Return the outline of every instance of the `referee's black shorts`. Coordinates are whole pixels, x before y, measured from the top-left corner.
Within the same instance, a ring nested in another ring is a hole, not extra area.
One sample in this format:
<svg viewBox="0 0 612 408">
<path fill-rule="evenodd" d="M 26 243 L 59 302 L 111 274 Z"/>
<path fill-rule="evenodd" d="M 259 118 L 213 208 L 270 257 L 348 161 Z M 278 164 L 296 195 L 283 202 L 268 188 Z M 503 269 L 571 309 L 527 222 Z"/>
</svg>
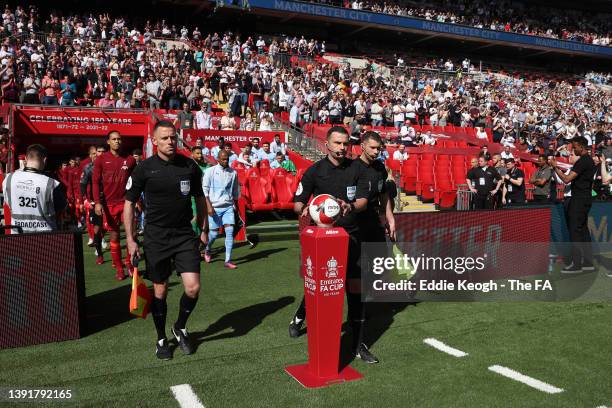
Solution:
<svg viewBox="0 0 612 408">
<path fill-rule="evenodd" d="M 190 226 L 175 228 L 166 228 L 157 226 L 150 224 L 145 224 L 143 248 L 144 246 L 146 265 L 146 278 L 156 283 L 164 282 L 168 280 L 172 272 L 173 262 L 178 276 L 184 272 L 191 272 L 200 273 L 200 263 L 199 240 L 195 233 Z"/>
</svg>

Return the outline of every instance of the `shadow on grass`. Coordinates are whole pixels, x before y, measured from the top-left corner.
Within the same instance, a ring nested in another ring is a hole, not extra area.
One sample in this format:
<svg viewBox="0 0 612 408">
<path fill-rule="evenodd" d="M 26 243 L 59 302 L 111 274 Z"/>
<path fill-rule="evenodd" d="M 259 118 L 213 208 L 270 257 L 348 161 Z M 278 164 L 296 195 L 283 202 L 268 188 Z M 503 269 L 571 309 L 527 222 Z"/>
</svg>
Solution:
<svg viewBox="0 0 612 408">
<path fill-rule="evenodd" d="M 129 311 L 129 302 L 131 291 L 131 277 L 123 281 L 121 286 L 113 289 L 90 296 L 86 297 L 86 336 L 94 334 L 124 323 L 134 318 Z M 170 282 L 169 287 L 177 285 L 177 282 Z M 147 283 L 150 288 L 151 283 Z"/>
<path fill-rule="evenodd" d="M 367 306 L 366 321 L 363 341 L 369 347 L 375 344 L 391 326 L 393 324 L 395 315 L 400 313 L 409 306 L 416 306 L 416 303 L 401 302 L 403 303 L 380 302 L 382 303 L 369 303 Z M 354 355 L 353 334 L 349 324 L 346 321 L 343 325 L 343 333 L 341 337 L 341 346 L 339 366 L 340 370 L 346 367 L 355 359 Z M 372 354 L 376 355 L 374 350 Z"/>
<path fill-rule="evenodd" d="M 240 309 L 231 312 L 223 316 L 213 323 L 204 331 L 196 332 L 192 333 L 196 347 L 204 342 L 229 338 L 244 336 L 260 324 L 266 317 L 295 302 L 295 298 L 291 296 L 285 296 L 275 300 L 256 304 Z M 229 329 L 233 330 L 230 332 L 224 332 Z"/>
<path fill-rule="evenodd" d="M 268 249 L 256 252 L 250 253 L 244 256 L 235 259 L 235 264 L 242 264 L 260 259 L 267 258 L 276 253 L 281 252 L 287 250 L 286 246 L 280 248 Z"/>
</svg>

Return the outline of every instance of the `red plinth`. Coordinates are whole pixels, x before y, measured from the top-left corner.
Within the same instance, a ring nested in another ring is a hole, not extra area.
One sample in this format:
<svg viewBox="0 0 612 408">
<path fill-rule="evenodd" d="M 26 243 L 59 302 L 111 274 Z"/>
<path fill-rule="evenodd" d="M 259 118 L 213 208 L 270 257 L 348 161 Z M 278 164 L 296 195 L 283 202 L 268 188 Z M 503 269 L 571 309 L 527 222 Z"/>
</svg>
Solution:
<svg viewBox="0 0 612 408">
<path fill-rule="evenodd" d="M 339 371 L 340 341 L 344 299 L 346 268 L 348 249 L 348 234 L 341 228 L 327 228 L 309 227 L 304 229 L 300 237 L 302 254 L 301 258 L 306 306 L 309 363 L 285 367 L 287 372 L 306 388 L 316 388 L 359 379 L 363 376 L 349 366 Z"/>
</svg>

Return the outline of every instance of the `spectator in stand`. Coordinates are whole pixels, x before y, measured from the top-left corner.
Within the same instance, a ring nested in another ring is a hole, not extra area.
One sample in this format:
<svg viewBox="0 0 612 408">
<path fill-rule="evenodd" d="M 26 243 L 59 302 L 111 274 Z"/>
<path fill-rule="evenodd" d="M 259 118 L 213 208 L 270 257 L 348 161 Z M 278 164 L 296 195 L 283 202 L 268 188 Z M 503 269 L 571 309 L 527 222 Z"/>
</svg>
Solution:
<svg viewBox="0 0 612 408">
<path fill-rule="evenodd" d="M 227 142 L 223 144 L 223 151 L 227 152 L 228 156 L 229 164 L 230 167 L 234 161 L 238 159 L 238 156 L 234 153 L 232 149 L 232 144 L 229 142 Z M 218 159 L 218 154 L 217 156 L 217 161 Z"/>
<path fill-rule="evenodd" d="M 270 113 L 266 113 L 261 119 L 259 126 L 259 131 L 271 131 L 272 129 L 272 125 L 274 124 L 273 115 Z"/>
<path fill-rule="evenodd" d="M 232 168 L 238 164 L 239 163 L 243 165 L 247 170 L 256 167 L 257 163 L 257 161 L 253 160 L 251 157 L 251 153 L 250 149 L 246 149 L 239 155 L 237 160 L 233 161 Z"/>
<path fill-rule="evenodd" d="M 430 146 L 434 146 L 436 143 L 437 139 L 433 136 L 431 131 L 427 131 L 422 137 L 423 145 Z"/>
<path fill-rule="evenodd" d="M 382 144 L 380 153 L 376 160 L 379 160 L 383 162 L 383 163 L 390 158 L 389 152 L 387 151 L 386 146 L 385 144 Z"/>
<path fill-rule="evenodd" d="M 511 147 L 507 145 L 505 145 L 503 150 L 500 155 L 502 159 L 506 160 L 515 158 L 511 151 L 510 152 Z"/>
<path fill-rule="evenodd" d="M 275 160 L 276 154 L 271 151 L 270 144 L 269 142 L 264 142 L 262 145 L 262 149 L 260 149 L 258 153 L 259 158 L 260 162 L 262 160 L 266 160 L 271 163 Z"/>
<path fill-rule="evenodd" d="M 499 143 L 506 147 L 515 148 L 514 142 L 515 144 L 515 139 L 512 133 L 506 133 L 502 138 Z"/>
<path fill-rule="evenodd" d="M 253 138 L 250 144 L 251 148 L 251 153 L 252 155 L 257 161 L 260 160 L 260 154 L 263 152 L 262 147 L 260 147 L 260 139 L 256 137 L 257 138 Z"/>
<path fill-rule="evenodd" d="M 487 134 L 482 127 L 476 127 L 476 138 L 482 140 L 488 140 L 488 136 Z"/>
<path fill-rule="evenodd" d="M 47 105 L 58 105 L 58 100 L 56 94 L 56 92 L 59 88 L 57 81 L 53 77 L 51 71 L 47 71 L 47 73 L 42 82 L 42 86 L 44 90 L 44 94 L 42 104 Z"/>
<path fill-rule="evenodd" d="M 218 159 L 218 155 L 219 151 L 223 150 L 225 142 L 223 137 L 220 137 L 218 140 L 218 145 L 213 147 L 212 148 L 210 152 L 211 156 L 216 160 Z"/>
<path fill-rule="evenodd" d="M 204 101 L 201 106 L 201 110 L 196 113 L 195 118 L 195 128 L 198 129 L 204 129 L 204 130 L 212 128 L 212 115 L 208 111 L 208 104 Z"/>
<path fill-rule="evenodd" d="M 372 126 L 382 126 L 383 120 L 383 115 L 382 115 L 384 110 L 383 105 L 384 107 L 384 103 L 382 99 L 378 99 L 371 107 L 370 110 L 371 114 Z"/>
<path fill-rule="evenodd" d="M 279 134 L 275 134 L 274 136 L 274 140 L 270 145 L 270 149 L 271 153 L 275 154 L 280 152 L 281 153 L 286 156 L 287 156 L 287 151 L 285 143 L 281 143 L 281 138 Z"/>
<path fill-rule="evenodd" d="M 154 74 L 149 74 L 149 79 L 147 83 L 145 88 L 149 106 L 152 109 L 160 109 L 161 105 L 160 104 L 162 93 L 162 83 L 157 79 L 156 79 Z"/>
<path fill-rule="evenodd" d="M 502 178 L 504 182 L 502 194 L 502 204 L 510 206 L 517 205 L 523 205 L 526 203 L 524 178 L 525 176 L 523 171 L 515 166 L 515 162 L 513 158 L 506 161 L 506 168 L 507 170 L 506 175 Z"/>
<path fill-rule="evenodd" d="M 23 82 L 23 88 L 25 92 L 23 103 L 28 104 L 37 104 L 41 102 L 38 97 L 38 93 L 41 86 L 41 83 L 39 79 L 37 79 L 34 72 L 30 72 L 27 78 Z"/>
<path fill-rule="evenodd" d="M 290 159 L 286 158 L 285 157 L 282 153 L 277 153 L 274 160 L 273 160 L 270 165 L 271 169 L 282 168 L 290 172 L 294 175 L 298 172 L 295 165 Z"/>
<path fill-rule="evenodd" d="M 75 102 L 76 88 L 74 83 L 72 83 L 68 76 L 64 76 L 64 82 L 60 85 L 61 91 L 61 106 L 75 106 Z"/>
<path fill-rule="evenodd" d="M 116 104 L 116 100 L 115 102 L 113 95 L 109 92 L 106 92 L 103 98 L 98 100 L 98 106 L 101 108 L 114 108 Z"/>
<path fill-rule="evenodd" d="M 190 129 L 194 128 L 194 116 L 191 110 L 189 103 L 185 102 L 183 104 L 183 108 L 177 115 L 175 122 L 175 126 L 179 129 Z"/>
<path fill-rule="evenodd" d="M 221 118 L 220 125 L 221 130 L 235 130 L 236 128 L 236 123 L 232 113 L 226 111 L 226 115 Z"/>
<path fill-rule="evenodd" d="M 491 155 L 488 151 L 488 147 L 487 145 L 483 145 L 479 154 L 479 157 L 484 157 L 485 161 L 488 162 L 491 160 Z"/>
<path fill-rule="evenodd" d="M 116 101 L 115 106 L 116 108 L 123 109 L 127 109 L 131 107 L 131 105 L 130 101 L 126 98 L 126 94 L 122 92 L 121 91 L 119 99 Z"/>
<path fill-rule="evenodd" d="M 548 165 L 546 155 L 540 155 L 538 158 L 537 165 L 538 169 L 532 176 L 529 182 L 535 186 L 533 203 L 547 203 L 551 198 L 551 189 L 552 169 Z"/>
<path fill-rule="evenodd" d="M 405 151 L 406 147 L 404 144 L 399 144 L 393 154 L 393 160 L 394 160 L 402 162 L 408 160 L 409 156 L 408 152 Z"/>
<path fill-rule="evenodd" d="M 132 94 L 131 103 L 131 104 L 133 108 L 142 108 L 143 106 L 143 100 L 144 102 L 146 96 L 146 92 L 143 88 L 143 84 L 139 79 Z"/>
</svg>

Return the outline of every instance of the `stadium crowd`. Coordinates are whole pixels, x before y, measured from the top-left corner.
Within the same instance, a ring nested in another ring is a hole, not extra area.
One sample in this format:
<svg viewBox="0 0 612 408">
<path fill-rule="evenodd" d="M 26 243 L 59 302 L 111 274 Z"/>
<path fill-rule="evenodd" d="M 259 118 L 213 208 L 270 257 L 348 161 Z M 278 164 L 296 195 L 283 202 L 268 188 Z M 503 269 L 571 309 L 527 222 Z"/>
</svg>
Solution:
<svg viewBox="0 0 612 408">
<path fill-rule="evenodd" d="M 319 0 L 320 3 L 337 5 L 348 8 L 409 17 L 416 17 L 437 22 L 467 25 L 479 28 L 559 39 L 604 46 L 609 46 L 611 37 L 610 14 L 606 13 L 594 14 L 586 11 L 566 9 L 554 9 L 525 2 L 500 0 L 492 1 L 479 0 L 475 1 L 462 0 L 458 1 L 442 0 L 412 1 L 401 1 Z"/>
<path fill-rule="evenodd" d="M 179 110 L 186 103 L 188 109 L 211 111 L 213 104 L 227 103 L 226 116 L 217 126 L 226 130 L 239 127 L 232 118 L 243 117 L 241 129 L 270 129 L 275 120 L 272 113 L 288 111 L 291 122 L 297 126 L 307 123 L 352 123 L 391 126 L 411 132 L 405 123 L 483 127 L 492 128 L 495 141 L 534 152 L 538 144 L 545 149 L 558 138 L 561 142 L 580 133 L 591 140 L 609 134 L 612 121 L 610 93 L 596 85 L 608 81 L 605 74 L 590 74 L 587 80 L 577 84 L 545 79 L 525 79 L 484 73 L 477 82 L 470 74 L 470 62 L 466 59 L 461 62 L 441 59 L 437 65 L 447 71 L 458 70 L 457 77 L 444 79 L 435 72 L 424 74 L 412 70 L 396 76 L 383 75 L 383 71 L 351 69 L 350 65 L 338 65 L 319 57 L 325 53 L 325 43 L 313 39 L 284 37 L 280 39 L 242 38 L 231 33 L 202 33 L 198 28 L 178 30 L 164 21 L 131 28 L 123 18 L 112 18 L 108 15 L 61 17 L 53 13 L 40 27 L 36 7 L 25 10 L 19 5 L 14 12 L 6 7 L 3 17 L 3 29 L 7 32 L 34 32 L 39 29 L 53 33 L 44 40 L 37 36 L 7 37 L 0 48 L 2 95 L 5 102 L 15 102 L 126 108 L 161 108 Z M 168 45 L 152 40 L 156 37 L 183 39 L 188 46 Z M 209 128 L 212 122 L 194 120 L 190 126 Z"/>
</svg>

